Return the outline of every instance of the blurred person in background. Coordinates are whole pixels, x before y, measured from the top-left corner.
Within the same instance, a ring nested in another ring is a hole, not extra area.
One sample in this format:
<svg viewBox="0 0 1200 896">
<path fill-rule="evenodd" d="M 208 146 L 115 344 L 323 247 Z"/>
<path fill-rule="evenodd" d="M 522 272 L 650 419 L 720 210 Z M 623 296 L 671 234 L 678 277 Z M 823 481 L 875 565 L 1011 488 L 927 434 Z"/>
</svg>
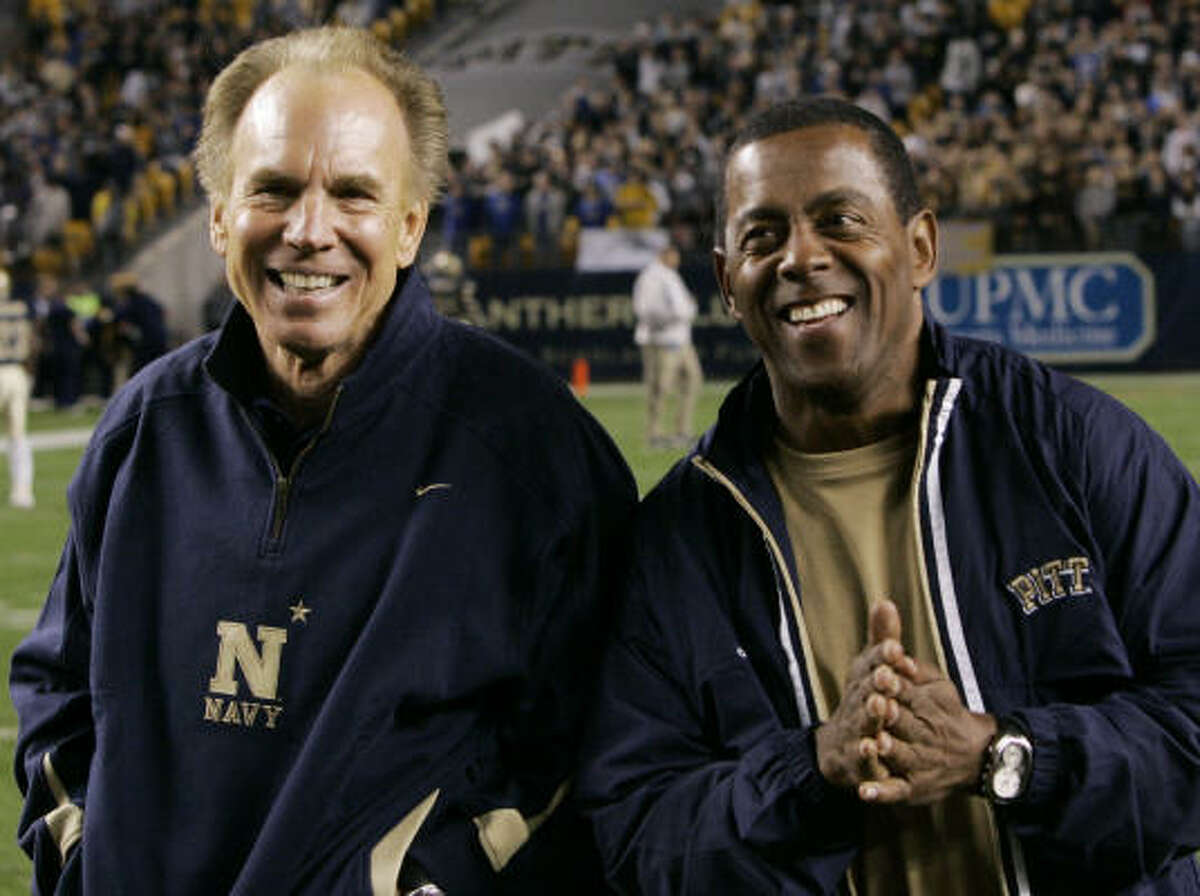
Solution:
<svg viewBox="0 0 1200 896">
<path fill-rule="evenodd" d="M 533 176 L 532 183 L 523 200 L 525 225 L 533 241 L 533 261 L 535 266 L 554 267 L 562 263 L 559 245 L 566 215 L 566 194 L 551 181 L 550 174 L 545 171 L 536 171 Z"/>
<path fill-rule="evenodd" d="M 468 276 L 462 258 L 446 250 L 438 250 L 430 259 L 426 276 L 433 301 L 439 313 L 446 317 L 477 326 L 484 324 L 484 318 L 476 297 L 476 285 L 474 280 Z"/>
<path fill-rule="evenodd" d="M 130 271 L 118 271 L 109 278 L 107 299 L 113 316 L 117 354 L 113 377 L 113 390 L 118 389 L 134 374 L 167 351 L 167 329 L 162 305 L 152 296 L 140 287 L 137 275 Z"/>
<path fill-rule="evenodd" d="M 580 222 L 581 227 L 596 228 L 602 228 L 607 227 L 610 219 L 614 213 L 613 205 L 606 195 L 600 190 L 594 182 L 589 181 L 583 187 L 577 199 L 574 211 Z"/>
<path fill-rule="evenodd" d="M 1183 170 L 1172 193 L 1170 204 L 1170 211 L 1173 226 L 1177 234 L 1180 247 L 1187 252 L 1200 251 L 1200 189 L 1198 189 L 1198 176 L 1195 169 L 1189 168 Z"/>
<path fill-rule="evenodd" d="M 83 391 L 83 366 L 84 352 L 90 342 L 85 323 L 68 301 L 69 297 L 58 277 L 51 273 L 38 273 L 36 280 L 35 302 L 43 304 L 44 312 L 39 308 L 39 316 L 45 337 L 40 341 L 55 405 L 60 410 L 74 408 Z"/>
<path fill-rule="evenodd" d="M 659 203 L 648 181 L 646 173 L 640 165 L 633 165 L 628 170 L 626 176 L 617 187 L 613 195 L 613 204 L 620 227 L 633 230 L 653 228 L 657 223 L 659 215 Z"/>
<path fill-rule="evenodd" d="M 668 245 L 636 276 L 632 300 L 636 321 L 634 340 L 640 349 L 647 410 L 646 441 L 651 448 L 686 447 L 691 441 L 694 412 L 702 385 L 702 370 L 691 336 L 692 323 L 697 313 L 697 302 L 679 274 L 680 252 L 674 245 Z M 675 425 L 668 427 L 666 416 L 673 406 Z"/>
<path fill-rule="evenodd" d="M 1106 245 L 1108 225 L 1117 206 L 1116 182 L 1113 173 L 1107 165 L 1101 162 L 1093 162 L 1086 168 L 1082 185 L 1075 196 L 1075 217 L 1083 235 L 1084 249 L 1095 250 Z"/>
<path fill-rule="evenodd" d="M 447 188 L 441 202 L 441 210 L 442 244 L 448 251 L 461 258 L 466 256 L 474 216 L 473 199 L 468 190 L 465 177 L 458 172 L 452 172 L 448 180 Z"/>
<path fill-rule="evenodd" d="M 557 377 L 492 337 L 439 316 L 414 261 L 446 169 L 446 112 L 437 85 L 407 59 L 360 30 L 323 28 L 263 41 L 240 53 L 213 82 L 206 103 L 197 167 L 210 199 L 209 238 L 237 300 L 219 329 L 148 365 L 109 403 L 68 492 L 71 527 L 41 620 L 13 654 L 10 687 L 19 718 L 16 775 L 26 801 L 18 830 L 40 892 L 211 893 L 596 893 L 601 885 L 591 840 L 571 809 L 568 785 L 613 578 L 622 567 L 624 531 L 636 494 L 632 478 L 608 436 Z"/>
<path fill-rule="evenodd" d="M 483 214 L 486 224 L 486 233 L 492 240 L 492 265 L 503 268 L 514 267 L 517 258 L 518 238 L 521 231 L 522 205 L 513 174 L 505 169 L 501 169 L 492 178 L 485 190 L 482 199 Z"/>
<path fill-rule="evenodd" d="M 32 309 L 23 302 L 14 300 L 11 295 L 11 280 L 8 272 L 0 267 L 0 411 L 6 415 L 8 444 L 10 484 L 10 505 L 27 510 L 34 507 L 34 464 L 32 448 L 26 432 L 28 407 L 31 391 L 33 364 L 36 355 Z"/>
</svg>

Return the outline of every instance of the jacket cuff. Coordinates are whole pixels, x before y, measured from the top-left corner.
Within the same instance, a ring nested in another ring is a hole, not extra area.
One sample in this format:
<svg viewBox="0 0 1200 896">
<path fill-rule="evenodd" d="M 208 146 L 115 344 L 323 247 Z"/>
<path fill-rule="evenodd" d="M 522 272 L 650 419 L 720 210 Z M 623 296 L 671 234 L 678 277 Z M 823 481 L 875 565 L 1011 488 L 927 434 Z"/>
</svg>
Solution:
<svg viewBox="0 0 1200 896">
<path fill-rule="evenodd" d="M 1062 766 L 1061 751 L 1057 719 L 1053 709 L 1025 709 L 1012 712 L 1011 717 L 1017 720 L 1028 731 L 1033 747 L 1033 764 L 1026 793 L 1010 807 L 1017 811 L 1059 804 L 1061 790 L 1060 779 Z"/>
<path fill-rule="evenodd" d="M 757 793 L 734 793 L 734 808 L 741 834 L 751 840 L 772 840 L 802 837 L 811 843 L 830 845 L 856 842 L 861 830 L 861 807 L 854 795 L 833 786 L 820 774 L 815 745 L 815 727 L 804 729 L 783 729 L 773 733 L 745 755 L 743 767 L 746 773 L 743 779 L 754 787 Z"/>
</svg>

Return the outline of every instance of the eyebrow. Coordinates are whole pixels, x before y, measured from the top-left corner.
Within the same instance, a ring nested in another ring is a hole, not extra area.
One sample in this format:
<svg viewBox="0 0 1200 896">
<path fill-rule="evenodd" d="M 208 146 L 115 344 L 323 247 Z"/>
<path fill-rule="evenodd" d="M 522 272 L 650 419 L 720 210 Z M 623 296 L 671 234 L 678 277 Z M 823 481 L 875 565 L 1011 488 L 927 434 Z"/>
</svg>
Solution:
<svg viewBox="0 0 1200 896">
<path fill-rule="evenodd" d="M 377 178 L 366 174 L 351 174 L 336 176 L 330 186 L 330 191 L 334 193 L 345 192 L 356 192 L 374 196 L 380 195 L 383 190 L 383 185 Z"/>
<path fill-rule="evenodd" d="M 244 189 L 248 192 L 252 192 L 265 188 L 293 188 L 299 185 L 298 179 L 275 169 L 261 169 L 256 171 L 247 178 Z"/>
<path fill-rule="evenodd" d="M 805 206 L 805 213 L 811 213 L 815 210 L 841 205 L 866 206 L 873 206 L 875 202 L 868 194 L 852 187 L 838 187 L 819 194 L 808 201 Z M 788 215 L 785 209 L 768 201 L 751 207 L 738 214 L 733 220 L 735 229 L 739 229 L 750 222 L 786 219 Z"/>
<path fill-rule="evenodd" d="M 809 201 L 805 209 L 812 209 L 838 205 L 874 206 L 875 202 L 873 198 L 864 192 L 852 187 L 839 187 L 820 194 Z"/>
<path fill-rule="evenodd" d="M 256 171 L 247 178 L 246 190 L 250 192 L 265 188 L 299 189 L 303 183 L 301 179 L 276 169 L 267 168 Z M 371 175 L 361 174 L 336 175 L 329 187 L 330 192 L 359 192 L 374 196 L 379 196 L 383 188 L 380 181 Z"/>
</svg>

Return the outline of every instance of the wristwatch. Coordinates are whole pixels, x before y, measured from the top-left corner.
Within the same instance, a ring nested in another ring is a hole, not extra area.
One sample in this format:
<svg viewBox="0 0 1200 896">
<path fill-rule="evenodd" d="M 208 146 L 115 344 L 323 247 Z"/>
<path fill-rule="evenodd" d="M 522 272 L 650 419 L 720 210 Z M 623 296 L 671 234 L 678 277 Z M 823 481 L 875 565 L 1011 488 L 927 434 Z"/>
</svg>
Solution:
<svg viewBox="0 0 1200 896">
<path fill-rule="evenodd" d="M 1025 730 L 1012 720 L 1000 719 L 998 723 L 998 729 L 986 748 L 979 789 L 981 794 L 994 804 L 1001 805 L 1011 803 L 1019 799 L 1027 790 L 1033 764 L 1033 745 Z"/>
</svg>

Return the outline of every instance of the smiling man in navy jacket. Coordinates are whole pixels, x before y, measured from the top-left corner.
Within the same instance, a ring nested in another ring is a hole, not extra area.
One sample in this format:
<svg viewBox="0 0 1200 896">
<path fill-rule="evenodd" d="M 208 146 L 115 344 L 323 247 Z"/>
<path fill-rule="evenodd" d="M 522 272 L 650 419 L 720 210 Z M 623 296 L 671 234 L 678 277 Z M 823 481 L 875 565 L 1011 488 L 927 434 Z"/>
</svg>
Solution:
<svg viewBox="0 0 1200 896">
<path fill-rule="evenodd" d="M 39 624 L 13 656 L 11 689 L 21 722 L 15 769 L 26 800 L 19 836 L 34 859 L 35 890 L 104 893 L 470 893 L 592 890 L 589 837 L 562 809 L 611 570 L 620 570 L 619 534 L 636 498 L 632 479 L 610 440 L 557 378 L 481 332 L 440 318 L 413 263 L 446 163 L 446 114 L 435 83 L 364 32 L 325 28 L 268 41 L 246 50 L 215 80 L 206 104 L 198 168 L 211 200 L 211 239 L 238 300 L 220 330 L 149 365 L 110 403 L 69 490 L 72 526 Z"/>
<path fill-rule="evenodd" d="M 727 397 L 715 426 L 642 504 L 627 605 L 608 656 L 581 783 L 611 880 L 625 893 L 1006 893 L 1200 893 L 1194 850 L 1200 834 L 1200 491 L 1157 434 L 1109 397 L 1003 348 L 954 337 L 923 318 L 921 290 L 937 273 L 937 221 L 919 203 L 912 168 L 900 140 L 880 120 L 846 102 L 816 98 L 759 112 L 734 141 L 727 158 L 715 260 L 720 289 L 764 359 Z"/>
</svg>

